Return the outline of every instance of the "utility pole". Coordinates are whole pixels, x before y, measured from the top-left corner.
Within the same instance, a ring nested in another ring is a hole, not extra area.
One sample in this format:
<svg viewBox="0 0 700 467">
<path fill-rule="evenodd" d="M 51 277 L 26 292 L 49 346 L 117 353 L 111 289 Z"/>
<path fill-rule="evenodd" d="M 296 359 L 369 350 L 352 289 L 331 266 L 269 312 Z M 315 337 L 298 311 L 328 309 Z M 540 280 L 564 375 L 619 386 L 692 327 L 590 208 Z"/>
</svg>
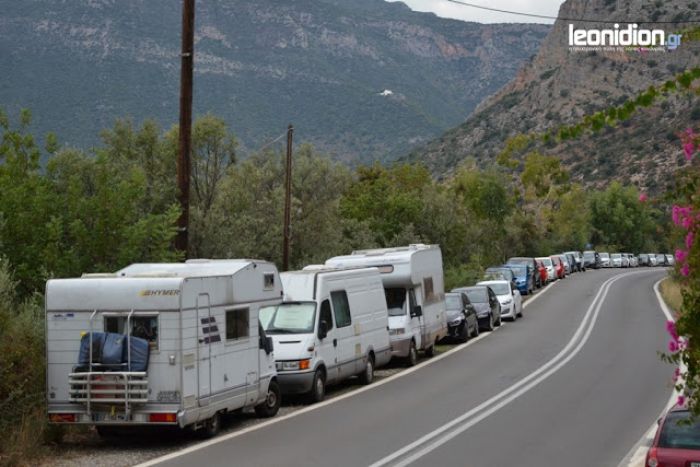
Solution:
<svg viewBox="0 0 700 467">
<path fill-rule="evenodd" d="M 179 132 L 179 147 L 177 163 L 177 181 L 179 190 L 178 197 L 181 208 L 181 212 L 177 224 L 177 235 L 175 241 L 176 249 L 184 252 L 187 258 L 188 246 L 190 175 L 191 132 L 192 114 L 194 35 L 195 0 L 183 0 L 182 21 L 181 75 L 180 84 L 180 109 Z"/>
<path fill-rule="evenodd" d="M 293 127 L 291 124 L 288 126 L 287 137 L 286 168 L 285 189 L 284 223 L 283 230 L 283 261 L 282 270 L 286 272 L 289 268 L 289 245 L 290 241 L 291 213 L 291 197 L 292 175 L 292 153 L 293 131 Z"/>
</svg>

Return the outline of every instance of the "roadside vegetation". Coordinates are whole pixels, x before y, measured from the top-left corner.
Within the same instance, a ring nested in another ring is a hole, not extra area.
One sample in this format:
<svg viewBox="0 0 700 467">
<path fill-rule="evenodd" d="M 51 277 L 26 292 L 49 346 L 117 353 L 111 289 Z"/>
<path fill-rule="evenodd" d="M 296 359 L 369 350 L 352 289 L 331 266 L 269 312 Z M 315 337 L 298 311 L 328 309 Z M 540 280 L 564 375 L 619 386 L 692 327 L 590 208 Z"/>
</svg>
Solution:
<svg viewBox="0 0 700 467">
<path fill-rule="evenodd" d="M 662 297 L 667 305 L 673 313 L 677 313 L 681 310 L 683 301 L 682 298 L 682 292 L 681 285 L 678 280 L 672 277 L 668 277 L 660 283 L 659 288 Z"/>
<path fill-rule="evenodd" d="M 2 406 L 0 463 L 15 464 L 41 452 L 40 446 L 61 436 L 60 430 L 48 427 L 45 420 L 43 289 L 46 280 L 53 277 L 74 277 L 86 272 L 113 271 L 133 262 L 182 260 L 172 247 L 178 210 L 175 184 L 177 128 L 165 131 L 151 120 L 138 126 L 127 119 L 102 132 L 103 145 L 89 152 L 63 147 L 49 134 L 45 148 L 39 148 L 30 132 L 31 114 L 24 110 L 15 124 L 0 111 L 0 399 Z M 447 289 L 474 281 L 488 265 L 499 264 L 512 255 L 538 256 L 554 251 L 581 249 L 589 242 L 622 251 L 668 251 L 670 232 L 663 203 L 641 201 L 638 189 L 613 182 L 604 190 L 592 192 L 572 181 L 557 158 L 533 152 L 518 162 L 508 161 L 484 169 L 467 160 L 449 179 L 436 181 L 422 164 L 372 165 L 349 169 L 303 144 L 295 148 L 292 211 L 291 268 L 298 268 L 356 249 L 423 242 L 441 244 Z M 237 160 L 237 139 L 220 118 L 207 114 L 194 122 L 190 249 L 190 257 L 253 257 L 281 263 L 284 168 L 281 147 L 260 152 L 244 160 Z"/>
</svg>

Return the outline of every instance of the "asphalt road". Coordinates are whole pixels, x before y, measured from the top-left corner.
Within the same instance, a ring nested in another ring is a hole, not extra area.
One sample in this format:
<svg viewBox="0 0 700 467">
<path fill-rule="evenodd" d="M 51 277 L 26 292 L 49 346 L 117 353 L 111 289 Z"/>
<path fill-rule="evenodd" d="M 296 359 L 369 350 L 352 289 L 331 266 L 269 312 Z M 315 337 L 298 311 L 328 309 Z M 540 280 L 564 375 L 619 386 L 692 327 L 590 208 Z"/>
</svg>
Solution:
<svg viewBox="0 0 700 467">
<path fill-rule="evenodd" d="M 321 466 L 448 465 L 473 466 L 616 466 L 663 409 L 671 394 L 670 379 L 673 369 L 660 361 L 656 351 L 663 351 L 667 341 L 662 314 L 651 286 L 666 273 L 663 270 L 594 270 L 559 281 L 524 309 L 524 318 L 509 324 L 440 360 L 357 394 L 233 436 L 229 435 L 153 462 L 161 465 Z"/>
</svg>

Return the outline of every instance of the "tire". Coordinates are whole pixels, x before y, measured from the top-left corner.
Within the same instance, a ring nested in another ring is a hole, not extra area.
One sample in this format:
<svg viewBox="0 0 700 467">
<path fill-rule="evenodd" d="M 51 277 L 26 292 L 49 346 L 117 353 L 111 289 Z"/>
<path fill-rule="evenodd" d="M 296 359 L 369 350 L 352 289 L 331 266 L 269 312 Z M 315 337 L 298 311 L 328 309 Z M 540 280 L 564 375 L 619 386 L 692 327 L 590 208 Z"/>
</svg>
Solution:
<svg viewBox="0 0 700 467">
<path fill-rule="evenodd" d="M 424 350 L 424 355 L 429 358 L 433 357 L 434 355 L 434 344 Z"/>
<path fill-rule="evenodd" d="M 208 420 L 206 422 L 201 434 L 205 438 L 211 438 L 219 434 L 221 427 L 221 416 L 219 412 L 217 412 Z"/>
<path fill-rule="evenodd" d="M 321 369 L 317 369 L 315 373 L 313 379 L 312 388 L 309 394 L 309 399 L 311 403 L 320 402 L 324 400 L 325 396 L 325 385 L 326 377 L 324 371 Z"/>
<path fill-rule="evenodd" d="M 279 410 L 281 403 L 281 394 L 278 383 L 274 380 L 269 383 L 267 395 L 265 401 L 254 408 L 257 416 L 261 418 L 269 418 L 275 416 Z"/>
<path fill-rule="evenodd" d="M 488 326 L 484 329 L 487 329 L 485 330 L 491 332 L 493 331 L 495 327 L 494 322 L 493 315 L 491 312 L 489 315 L 489 321 Z"/>
<path fill-rule="evenodd" d="M 495 322 L 495 326 L 498 327 L 500 327 L 502 323 L 502 317 L 500 314 L 499 317 L 497 321 Z"/>
<path fill-rule="evenodd" d="M 374 364 L 375 364 L 373 355 L 368 355 L 366 363 L 365 368 L 359 376 L 361 384 L 366 385 L 371 384 L 374 380 Z"/>
<path fill-rule="evenodd" d="M 465 319 L 462 325 L 461 331 L 460 331 L 458 339 L 461 343 L 467 342 L 470 336 L 470 333 L 468 328 L 468 324 Z"/>
<path fill-rule="evenodd" d="M 416 347 L 415 343 L 412 339 L 411 341 L 407 358 L 407 362 L 408 366 L 414 366 L 417 364 L 417 360 L 418 360 Z"/>
<path fill-rule="evenodd" d="M 523 318 L 523 308 L 521 303 L 521 305 L 520 311 L 517 315 L 517 317 L 522 318 Z"/>
<path fill-rule="evenodd" d="M 478 337 L 479 335 L 479 329 L 478 320 L 475 326 L 472 335 L 472 337 Z"/>
</svg>

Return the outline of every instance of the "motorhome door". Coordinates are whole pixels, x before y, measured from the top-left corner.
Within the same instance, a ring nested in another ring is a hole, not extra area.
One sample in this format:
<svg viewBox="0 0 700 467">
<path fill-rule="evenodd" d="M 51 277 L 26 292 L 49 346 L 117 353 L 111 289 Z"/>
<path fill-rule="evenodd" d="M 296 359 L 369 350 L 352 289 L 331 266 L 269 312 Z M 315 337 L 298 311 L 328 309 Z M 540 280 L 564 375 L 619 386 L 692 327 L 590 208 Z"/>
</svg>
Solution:
<svg viewBox="0 0 700 467">
<path fill-rule="evenodd" d="M 211 346 L 209 334 L 210 328 L 212 324 L 211 319 L 210 300 L 208 294 L 200 294 L 197 299 L 198 359 L 197 357 L 198 375 L 198 402 L 200 406 L 205 406 L 209 404 L 209 398 L 211 394 Z"/>
<path fill-rule="evenodd" d="M 411 333 L 416 339 L 416 346 L 419 350 L 423 348 L 425 340 L 425 319 L 423 315 L 419 316 L 414 316 L 414 311 L 417 304 L 415 290 L 413 287 L 408 290 L 409 313 L 410 317 Z"/>
</svg>

